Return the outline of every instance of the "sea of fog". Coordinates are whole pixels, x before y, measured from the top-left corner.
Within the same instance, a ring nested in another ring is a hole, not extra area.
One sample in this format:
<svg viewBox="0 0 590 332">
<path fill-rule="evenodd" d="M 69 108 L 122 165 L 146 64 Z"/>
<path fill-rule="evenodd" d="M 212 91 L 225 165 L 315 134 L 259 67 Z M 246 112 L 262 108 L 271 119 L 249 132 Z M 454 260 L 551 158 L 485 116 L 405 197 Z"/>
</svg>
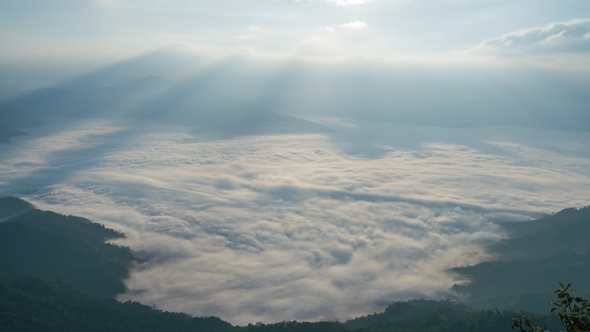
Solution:
<svg viewBox="0 0 590 332">
<path fill-rule="evenodd" d="M 44 209 L 81 216 L 126 233 L 127 238 L 116 242 L 151 256 L 150 262 L 136 267 L 126 282 L 129 292 L 119 295 L 120 300 L 133 300 L 170 311 L 180 311 L 195 315 L 214 315 L 236 324 L 290 320 L 345 319 L 377 311 L 393 300 L 453 297 L 448 288 L 464 279 L 448 270 L 490 258 L 483 245 L 505 237 L 495 221 L 522 221 L 569 207 L 590 205 L 590 133 L 517 128 L 449 128 L 393 124 L 352 123 L 340 118 L 311 119 L 336 129 L 330 134 L 223 137 L 196 133 L 187 128 L 93 121 L 73 123 L 56 123 L 29 130 L 29 135 L 14 139 L 12 143 L 0 145 L 0 194 L 19 196 Z"/>
</svg>

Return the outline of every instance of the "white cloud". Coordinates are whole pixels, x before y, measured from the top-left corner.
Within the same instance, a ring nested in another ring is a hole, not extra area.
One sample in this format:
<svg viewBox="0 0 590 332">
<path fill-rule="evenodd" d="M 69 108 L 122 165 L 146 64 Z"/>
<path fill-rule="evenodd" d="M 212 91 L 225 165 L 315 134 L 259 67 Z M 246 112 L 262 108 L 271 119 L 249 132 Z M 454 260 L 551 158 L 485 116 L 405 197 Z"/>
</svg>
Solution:
<svg viewBox="0 0 590 332">
<path fill-rule="evenodd" d="M 347 7 L 355 5 L 360 5 L 372 2 L 372 0 L 325 0 L 327 3 L 334 4 L 338 6 Z"/>
<path fill-rule="evenodd" d="M 157 263 L 137 269 L 126 283 L 131 291 L 120 299 L 133 299 L 169 310 L 178 310 L 197 315 L 215 315 L 235 323 L 281 320 L 343 319 L 377 310 L 387 301 L 420 297 L 438 297 L 460 279 L 445 271 L 452 266 L 474 263 L 486 257 L 482 244 L 502 236 L 488 218 L 511 217 L 517 219 L 590 201 L 589 158 L 569 156 L 516 142 L 491 140 L 493 154 L 463 145 L 433 142 L 410 149 L 396 149 L 396 140 L 378 142 L 385 152 L 379 158 L 365 158 L 345 153 L 346 144 L 335 143 L 323 135 L 245 137 L 223 140 L 198 139 L 177 129 L 159 134 L 152 129 L 115 128 L 94 123 L 67 129 L 56 135 L 35 133 L 13 144 L 0 146 L 0 175 L 3 193 L 24 196 L 42 208 L 80 215 L 126 232 L 129 238 L 118 242 L 155 255 Z M 551 142 L 565 148 L 568 138 L 560 133 L 561 141 Z M 585 145 L 590 137 L 577 135 L 579 143 Z M 417 133 L 434 128 L 415 128 Z M 544 133 L 538 137 L 554 138 Z"/>
<path fill-rule="evenodd" d="M 574 19 L 569 21 L 550 23 L 544 27 L 532 28 L 509 33 L 500 37 L 488 39 L 484 41 L 475 47 L 474 51 L 479 53 L 522 54 L 574 53 L 585 52 L 590 51 L 590 40 L 586 37 L 590 32 L 590 19 Z"/>
<path fill-rule="evenodd" d="M 353 21 L 348 23 L 339 25 L 338 27 L 346 29 L 355 30 L 357 30 L 367 28 L 367 24 L 365 22 L 359 21 Z"/>
<path fill-rule="evenodd" d="M 354 21 L 347 23 L 338 25 L 334 27 L 332 26 L 326 26 L 324 30 L 329 33 L 333 33 L 337 31 L 338 30 L 359 30 L 367 28 L 368 26 L 365 22 L 359 21 Z"/>
</svg>

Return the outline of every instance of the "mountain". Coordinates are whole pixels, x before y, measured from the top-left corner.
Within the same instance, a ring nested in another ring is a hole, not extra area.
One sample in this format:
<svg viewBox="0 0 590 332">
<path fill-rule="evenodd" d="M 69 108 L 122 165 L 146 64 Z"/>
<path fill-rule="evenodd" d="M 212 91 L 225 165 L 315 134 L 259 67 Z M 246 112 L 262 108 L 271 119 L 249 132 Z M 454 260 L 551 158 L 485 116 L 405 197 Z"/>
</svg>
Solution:
<svg viewBox="0 0 590 332">
<path fill-rule="evenodd" d="M 0 278 L 15 278 L 27 276 L 56 280 L 68 283 L 81 290 L 95 295 L 113 297 L 126 290 L 122 280 L 126 278 L 133 263 L 139 260 L 128 248 L 106 243 L 106 240 L 123 237 L 124 235 L 83 218 L 62 215 L 52 212 L 33 209 L 26 202 L 3 198 L 0 207 L 0 216 L 14 215 L 0 223 Z M 12 208 L 7 204 L 7 200 L 13 201 Z"/>
<path fill-rule="evenodd" d="M 0 223 L 0 331 L 186 331 L 231 332 L 396 332 L 430 331 L 434 332 L 509 331 L 512 319 L 522 316 L 523 312 L 492 310 L 474 310 L 465 305 L 447 301 L 434 301 L 418 300 L 391 303 L 385 311 L 341 322 L 283 322 L 268 324 L 258 323 L 245 326 L 233 326 L 217 317 L 192 317 L 186 314 L 165 312 L 134 302 L 119 303 L 113 296 L 125 290 L 122 281 L 139 258 L 127 248 L 104 242 L 124 235 L 83 218 L 38 210 L 22 199 L 0 197 L 0 214 L 5 220 Z M 566 210 L 536 224 L 532 236 L 556 232 L 552 219 L 562 220 L 561 225 L 571 229 L 581 225 L 589 212 L 584 210 Z M 556 329 L 560 321 L 547 315 L 528 313 L 529 319 Z M 514 232 L 523 236 L 523 224 L 518 224 Z"/>
<path fill-rule="evenodd" d="M 0 105 L 0 117 L 5 118 L 14 118 L 18 119 L 29 118 L 38 118 L 47 120 L 65 118 L 90 118 L 108 115 L 117 105 L 122 104 L 140 94 L 165 83 L 165 79 L 149 76 L 104 86 L 76 87 L 50 87 L 37 90 Z"/>
<path fill-rule="evenodd" d="M 0 197 L 0 222 L 7 219 L 24 213 L 28 211 L 33 209 L 34 207 L 33 205 L 25 201 L 15 197 Z"/>
<path fill-rule="evenodd" d="M 244 113 L 238 112 L 229 112 L 219 119 L 210 119 L 201 121 L 197 127 L 202 131 L 210 130 L 226 136 L 255 135 L 283 134 L 316 133 L 324 133 L 332 131 L 328 128 L 313 122 L 265 110 L 251 109 Z"/>
<path fill-rule="evenodd" d="M 188 126 L 199 132 L 210 132 L 228 136 L 239 135 L 268 134 L 316 133 L 330 132 L 328 128 L 312 122 L 274 112 L 268 109 L 225 94 L 221 88 L 212 90 L 206 83 L 207 77 L 196 76 L 181 82 L 174 81 L 157 76 L 151 75 L 100 86 L 86 84 L 78 86 L 67 84 L 38 90 L 0 105 L 0 121 L 48 121 L 66 119 L 88 119 L 99 118 L 131 120 L 135 123 L 142 122 Z"/>
<path fill-rule="evenodd" d="M 413 300 L 405 302 L 393 302 L 383 312 L 356 318 L 346 322 L 347 327 L 358 328 L 365 328 L 371 331 L 451 331 L 455 332 L 464 331 L 492 332 L 505 331 L 511 331 L 508 322 L 522 314 L 514 311 L 501 311 L 497 309 L 475 310 L 463 304 L 446 301 L 418 300 Z M 529 318 L 552 329 L 561 327 L 560 323 L 556 318 L 542 314 L 526 313 Z"/>
<path fill-rule="evenodd" d="M 579 209 L 570 208 L 538 220 L 522 222 L 501 223 L 510 237 L 490 247 L 490 251 L 498 256 L 496 260 L 454 270 L 472 281 L 467 284 L 457 285 L 453 287 L 468 304 L 478 307 L 495 307 L 541 311 L 546 313 L 550 307 L 548 302 L 554 300 L 548 290 L 558 289 L 558 282 L 572 283 L 580 296 L 587 297 L 590 293 L 590 281 L 587 277 L 590 273 L 590 242 L 587 237 L 590 232 L 590 207 Z"/>
<path fill-rule="evenodd" d="M 146 331 L 168 331 L 223 332 L 236 331 L 230 324 L 214 317 L 203 317 L 195 318 L 185 314 L 164 312 L 158 310 L 151 307 L 132 302 L 121 303 L 113 299 L 95 296 L 81 291 L 65 283 L 30 277 L 22 277 L 15 279 L 0 279 L 0 330 L 5 331 Z"/>
<path fill-rule="evenodd" d="M 449 332 L 493 332 L 510 331 L 511 320 L 522 314 L 513 311 L 483 310 L 476 311 L 455 303 L 419 300 L 393 303 L 382 313 L 377 313 L 344 322 L 299 322 L 293 321 L 268 324 L 257 323 L 244 326 L 234 326 L 216 317 L 193 317 L 180 313 L 165 312 L 134 302 L 121 303 L 113 299 L 96 296 L 82 292 L 64 283 L 29 277 L 23 277 L 15 279 L 0 280 L 0 330 L 7 331 L 181 331 L 208 332 L 386 332 Z M 528 318 L 555 330 L 560 327 L 558 319 L 539 314 L 527 314 Z"/>
</svg>

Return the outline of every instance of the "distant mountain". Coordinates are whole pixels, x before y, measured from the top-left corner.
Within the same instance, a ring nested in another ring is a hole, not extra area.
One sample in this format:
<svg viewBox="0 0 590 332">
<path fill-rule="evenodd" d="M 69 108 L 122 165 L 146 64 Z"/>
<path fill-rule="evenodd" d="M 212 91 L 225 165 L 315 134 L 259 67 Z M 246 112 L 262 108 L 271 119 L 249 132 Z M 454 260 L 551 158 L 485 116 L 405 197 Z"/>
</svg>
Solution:
<svg viewBox="0 0 590 332">
<path fill-rule="evenodd" d="M 0 105 L 0 117 L 21 119 L 26 118 L 39 118 L 47 120 L 66 118 L 90 118 L 108 115 L 112 112 L 117 110 L 118 105 L 124 105 L 137 95 L 148 92 L 150 88 L 165 84 L 166 79 L 149 76 L 106 86 L 77 87 L 52 87 L 40 89 Z"/>
<path fill-rule="evenodd" d="M 497 254 L 497 260 L 454 270 L 472 280 L 469 284 L 455 286 L 455 290 L 470 304 L 479 307 L 495 307 L 542 311 L 546 312 L 551 306 L 547 303 L 553 300 L 551 291 L 558 288 L 558 282 L 572 283 L 580 296 L 587 297 L 590 293 L 590 240 L 590 206 L 580 209 L 566 209 L 545 218 L 533 221 L 504 223 L 502 225 L 510 235 L 509 239 L 503 240 L 490 248 L 491 252 Z"/>
<path fill-rule="evenodd" d="M 146 77 L 146 73 L 155 77 L 161 77 L 170 75 L 180 71 L 185 74 L 188 69 L 196 67 L 200 63 L 209 61 L 204 56 L 191 52 L 187 52 L 173 45 L 169 45 L 138 56 L 133 57 L 83 74 L 68 80 L 58 85 L 58 87 L 63 88 L 74 89 L 109 86 L 139 78 Z"/>
<path fill-rule="evenodd" d="M 152 75 L 100 86 L 84 84 L 76 87 L 70 84 L 38 90 L 34 92 L 0 105 L 0 121 L 26 121 L 103 118 L 132 120 L 163 124 L 186 125 L 200 132 L 211 132 L 229 136 L 238 135 L 310 133 L 321 133 L 331 131 L 328 128 L 312 122 L 281 114 L 234 99 L 217 90 L 213 94 L 205 84 L 206 78 L 197 76 L 182 82 L 178 82 Z"/>
<path fill-rule="evenodd" d="M 217 119 L 203 119 L 195 127 L 198 131 L 213 132 L 228 136 L 253 135 L 284 134 L 315 133 L 325 133 L 332 130 L 313 122 L 281 114 L 266 110 L 259 110 L 253 109 L 243 113 L 239 112 L 230 112 Z"/>
</svg>

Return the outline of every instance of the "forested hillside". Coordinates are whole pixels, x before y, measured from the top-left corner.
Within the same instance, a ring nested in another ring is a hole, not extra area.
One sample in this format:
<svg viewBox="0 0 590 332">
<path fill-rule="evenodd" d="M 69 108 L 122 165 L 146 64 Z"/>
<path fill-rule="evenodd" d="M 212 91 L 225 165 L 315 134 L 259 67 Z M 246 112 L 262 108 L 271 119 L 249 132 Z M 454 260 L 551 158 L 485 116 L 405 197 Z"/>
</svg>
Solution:
<svg viewBox="0 0 590 332">
<path fill-rule="evenodd" d="M 473 309 L 469 306 L 455 302 L 418 300 L 391 303 L 384 311 L 342 322 L 284 322 L 268 324 L 254 323 L 244 326 L 234 326 L 216 317 L 192 317 L 186 314 L 165 312 L 134 302 L 120 303 L 114 299 L 115 295 L 125 291 L 123 281 L 137 257 L 130 249 L 105 243 L 107 239 L 117 238 L 125 235 L 82 218 L 38 210 L 28 203 L 16 198 L 0 198 L 0 216 L 5 219 L 0 225 L 0 331 L 184 331 L 234 331 L 257 332 L 303 331 L 331 332 L 354 331 L 358 332 L 463 331 L 510 331 L 512 319 L 522 316 L 523 312 L 498 309 Z M 476 281 L 471 285 L 458 287 L 464 294 L 469 290 L 472 297 L 494 298 L 485 287 L 496 293 L 499 302 L 505 295 L 502 291 L 523 286 L 528 281 L 517 278 L 531 278 L 534 274 L 561 268 L 567 275 L 578 276 L 580 268 L 588 267 L 580 261 L 588 251 L 588 244 L 583 240 L 589 208 L 579 210 L 567 210 L 538 221 L 528 228 L 526 223 L 507 225 L 516 240 L 504 241 L 493 248 L 501 254 L 501 260 L 463 269 Z M 557 330 L 560 326 L 558 319 L 545 313 L 527 313 L 528 318 L 541 325 Z M 545 289 L 533 288 L 549 300 L 557 282 L 552 282 Z M 501 288 L 494 279 L 513 280 L 516 284 Z M 546 251 L 534 239 L 542 239 L 541 243 L 559 242 Z M 520 292 L 521 300 L 532 302 L 539 300 Z M 525 272 L 519 270 L 530 265 L 546 264 Z M 560 242 L 568 235 L 574 241 L 569 246 Z M 575 258 L 556 265 L 567 254 Z M 502 276 L 502 272 L 508 273 L 511 269 L 515 269 L 514 275 Z M 544 287 L 544 283 L 529 281 L 536 287 Z M 471 303 L 482 304 L 472 298 Z M 550 274 L 544 280 L 555 276 Z"/>
<path fill-rule="evenodd" d="M 121 303 L 113 299 L 100 297 L 81 292 L 72 286 L 59 282 L 27 277 L 0 280 L 0 330 L 5 331 L 208 331 L 215 332 L 232 331 L 231 325 L 216 318 L 194 318 L 184 314 L 162 312 L 141 304 L 131 302 Z"/>
<path fill-rule="evenodd" d="M 471 283 L 454 287 L 462 295 L 466 302 L 477 307 L 495 307 L 531 310 L 546 312 L 550 309 L 549 303 L 552 299 L 552 294 L 548 291 L 557 288 L 558 282 L 572 283 L 578 291 L 580 296 L 587 297 L 590 293 L 590 242 L 587 237 L 590 232 L 590 207 L 579 209 L 570 208 L 538 220 L 519 222 L 503 223 L 502 226 L 509 232 L 509 237 L 489 249 L 497 255 L 497 260 L 455 270 L 471 279 Z"/>
<path fill-rule="evenodd" d="M 521 316 L 518 312 L 491 310 L 472 311 L 468 307 L 448 302 L 426 301 L 393 302 L 384 312 L 354 319 L 347 322 L 283 322 L 271 324 L 257 323 L 239 327 L 234 326 L 215 317 L 192 317 L 186 314 L 165 312 L 134 302 L 121 303 L 113 299 L 100 297 L 81 292 L 73 287 L 64 283 L 28 277 L 0 281 L 0 330 L 5 331 L 180 331 L 237 332 L 377 332 L 385 331 L 394 332 L 441 332 L 445 331 L 462 332 L 487 332 L 510 331 L 511 319 Z M 540 314 L 529 314 L 528 317 L 538 323 L 557 329 L 560 323 L 554 318 Z"/>
<path fill-rule="evenodd" d="M 24 213 L 34 208 L 33 205 L 23 200 L 13 197 L 4 197 L 0 199 L 0 221 L 4 220 L 10 217 L 16 216 Z"/>
<path fill-rule="evenodd" d="M 122 234 L 79 217 L 65 216 L 51 212 L 32 209 L 0 223 L 0 278 L 16 278 L 22 276 L 32 276 L 66 282 L 83 291 L 102 296 L 113 296 L 126 290 L 122 280 L 128 276 L 129 270 L 135 258 L 133 253 L 127 248 L 105 243 L 106 239 L 122 238 Z"/>
</svg>

